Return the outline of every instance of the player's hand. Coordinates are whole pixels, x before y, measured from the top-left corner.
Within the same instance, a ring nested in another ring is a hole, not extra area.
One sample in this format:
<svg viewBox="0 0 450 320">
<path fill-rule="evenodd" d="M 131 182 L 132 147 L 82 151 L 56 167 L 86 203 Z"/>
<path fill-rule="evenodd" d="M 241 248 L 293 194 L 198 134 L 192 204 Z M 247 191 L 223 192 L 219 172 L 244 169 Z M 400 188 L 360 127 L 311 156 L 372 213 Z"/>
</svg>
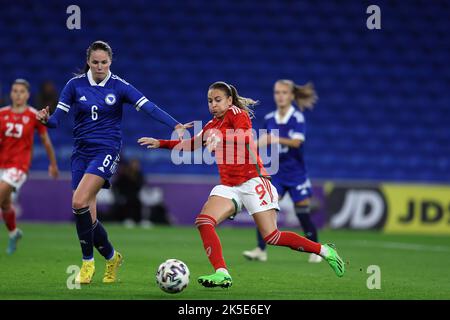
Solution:
<svg viewBox="0 0 450 320">
<path fill-rule="evenodd" d="M 45 125 L 47 123 L 50 116 L 50 111 L 49 106 L 48 106 L 44 108 L 38 111 L 38 112 L 36 115 L 37 120 L 41 122 L 41 123 Z"/>
<path fill-rule="evenodd" d="M 258 146 L 260 147 L 264 147 L 270 144 L 271 138 L 271 136 L 266 134 L 263 134 L 258 140 Z"/>
<path fill-rule="evenodd" d="M 276 136 L 271 134 L 268 136 L 269 142 L 269 144 L 278 144 L 279 142 L 279 136 Z"/>
<path fill-rule="evenodd" d="M 57 179 L 59 176 L 59 170 L 57 166 L 58 165 L 54 165 L 50 164 L 48 168 L 48 170 L 49 176 L 53 178 L 53 179 Z"/>
<path fill-rule="evenodd" d="M 175 131 L 176 131 L 178 136 L 180 140 L 184 137 L 183 136 L 185 130 L 194 126 L 194 121 L 192 121 L 185 124 L 179 124 L 175 126 Z"/>
<path fill-rule="evenodd" d="M 271 144 L 275 144 L 279 142 L 279 141 L 278 137 L 270 134 L 263 134 L 258 140 L 258 145 L 259 147 L 263 147 Z"/>
<path fill-rule="evenodd" d="M 149 137 L 143 137 L 139 139 L 138 138 L 138 143 L 142 146 L 147 146 L 148 149 L 153 148 L 158 148 L 160 147 L 160 143 L 159 140 Z"/>
<path fill-rule="evenodd" d="M 215 134 L 213 133 L 207 138 L 204 144 L 204 146 L 206 146 L 209 152 L 214 152 L 217 147 L 217 145 L 221 142 L 221 138 Z"/>
</svg>

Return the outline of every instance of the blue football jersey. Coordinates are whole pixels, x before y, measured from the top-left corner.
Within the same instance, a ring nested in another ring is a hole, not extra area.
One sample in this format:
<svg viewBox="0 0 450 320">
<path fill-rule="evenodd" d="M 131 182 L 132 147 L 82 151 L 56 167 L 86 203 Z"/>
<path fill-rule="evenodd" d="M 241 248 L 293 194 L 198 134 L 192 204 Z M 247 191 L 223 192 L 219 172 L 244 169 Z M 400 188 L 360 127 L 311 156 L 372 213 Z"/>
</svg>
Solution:
<svg viewBox="0 0 450 320">
<path fill-rule="evenodd" d="M 130 84 L 116 75 L 110 72 L 104 80 L 97 84 L 93 79 L 90 69 L 88 72 L 73 78 L 67 82 L 61 93 L 57 108 L 61 109 L 66 112 L 73 111 L 74 117 L 74 126 L 73 131 L 74 147 L 77 152 L 84 153 L 100 149 L 107 147 L 119 150 L 121 148 L 122 140 L 121 124 L 122 118 L 122 107 L 124 103 L 129 103 L 139 110 L 149 101 L 144 95 Z"/>
<path fill-rule="evenodd" d="M 306 167 L 304 159 L 304 154 L 305 128 L 305 121 L 303 113 L 291 106 L 284 118 L 280 120 L 280 116 L 277 111 L 273 111 L 265 116 L 264 121 L 263 128 L 270 132 L 275 129 L 279 129 L 279 136 L 285 138 L 298 139 L 303 141 L 300 148 L 291 148 L 287 146 L 279 145 L 279 171 L 274 177 L 274 179 L 285 181 L 289 181 L 306 179 L 307 175 Z"/>
</svg>

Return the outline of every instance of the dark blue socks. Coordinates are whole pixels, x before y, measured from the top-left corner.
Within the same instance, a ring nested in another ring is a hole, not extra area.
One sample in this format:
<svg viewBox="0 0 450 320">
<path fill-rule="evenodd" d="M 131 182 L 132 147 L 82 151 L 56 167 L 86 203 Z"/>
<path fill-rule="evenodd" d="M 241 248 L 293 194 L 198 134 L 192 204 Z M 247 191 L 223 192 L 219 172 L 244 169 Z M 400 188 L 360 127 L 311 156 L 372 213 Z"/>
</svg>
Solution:
<svg viewBox="0 0 450 320">
<path fill-rule="evenodd" d="M 74 216 L 75 216 L 77 232 L 81 247 L 83 258 L 84 260 L 88 260 L 93 259 L 93 234 L 91 214 L 88 206 L 80 209 L 73 209 Z"/>
<path fill-rule="evenodd" d="M 304 231 L 305 235 L 306 238 L 312 241 L 317 242 L 318 242 L 318 236 L 317 229 L 313 222 L 312 221 L 310 215 L 310 207 L 308 206 L 295 206 L 295 211 L 297 216 Z"/>
<path fill-rule="evenodd" d="M 266 243 L 263 238 L 261 234 L 257 228 L 256 230 L 257 234 L 257 238 L 258 246 L 260 249 L 264 251 L 266 248 Z"/>
<path fill-rule="evenodd" d="M 89 207 L 78 209 L 73 209 L 76 222 L 76 228 L 82 251 L 83 260 L 88 260 L 93 259 L 93 247 L 95 246 L 102 256 L 106 259 L 111 259 L 114 254 L 114 250 L 110 242 L 109 242 L 107 233 L 102 224 L 97 220 L 93 225 Z"/>
<path fill-rule="evenodd" d="M 104 258 L 109 260 L 113 257 L 114 253 L 114 251 L 113 247 L 110 242 L 109 242 L 107 233 L 105 229 L 98 219 L 92 226 L 93 232 L 93 242 L 95 247 Z"/>
</svg>

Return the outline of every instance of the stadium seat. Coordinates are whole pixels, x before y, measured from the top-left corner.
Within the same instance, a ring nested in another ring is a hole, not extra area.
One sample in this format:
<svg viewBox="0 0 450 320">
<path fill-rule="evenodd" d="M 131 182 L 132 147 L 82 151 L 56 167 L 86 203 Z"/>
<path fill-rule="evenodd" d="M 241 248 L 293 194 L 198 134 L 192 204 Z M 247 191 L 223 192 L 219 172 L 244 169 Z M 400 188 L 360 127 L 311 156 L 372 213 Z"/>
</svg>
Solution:
<svg viewBox="0 0 450 320">
<path fill-rule="evenodd" d="M 263 115 L 273 109 L 272 84 L 278 78 L 291 78 L 301 83 L 311 80 L 315 83 L 320 98 L 315 111 L 306 113 L 307 129 L 306 159 L 312 178 L 391 179 L 406 181 L 443 181 L 450 176 L 450 156 L 449 141 L 450 105 L 448 57 L 450 38 L 447 27 L 449 5 L 444 2 L 421 2 L 421 10 L 411 10 L 407 2 L 389 2 L 390 13 L 383 16 L 383 31 L 366 31 L 364 21 L 365 8 L 358 2 L 348 2 L 344 11 L 339 1 L 315 2 L 300 1 L 288 2 L 269 0 L 255 4 L 251 1 L 236 1 L 231 11 L 227 2 L 212 2 L 205 6 L 203 1 L 130 1 L 126 7 L 121 0 L 111 0 L 103 10 L 83 10 L 83 29 L 68 32 L 60 15 L 65 9 L 65 2 L 51 2 L 43 15 L 36 18 L 23 1 L 12 2 L 0 11 L 0 29 L 13 25 L 10 33 L 0 32 L 0 85 L 2 97 L 7 95 L 11 81 L 17 77 L 27 77 L 32 84 L 32 93 L 36 95 L 40 82 L 51 79 L 60 90 L 84 62 L 86 48 L 91 41 L 101 38 L 110 42 L 115 53 L 112 70 L 141 90 L 146 96 L 183 122 L 190 120 L 208 120 L 206 90 L 211 81 L 224 80 L 237 85 L 240 92 L 254 97 L 261 101 L 254 120 L 256 128 L 262 121 Z M 124 114 L 124 152 L 131 157 L 143 154 L 134 140 L 141 135 L 169 136 L 170 130 L 163 125 L 156 124 L 144 114 L 128 110 Z M 165 156 L 149 160 L 145 156 L 143 167 L 147 173 L 214 173 L 215 168 L 203 165 L 173 166 Z M 70 164 L 71 120 L 67 120 L 57 134 L 51 133 L 61 163 Z M 47 161 L 44 152 L 36 152 L 33 169 L 46 171 Z M 83 0 L 77 4 L 88 9 L 93 6 L 91 1 Z M 282 19 L 273 20 L 276 15 L 283 15 Z M 20 24 L 15 20 L 21 15 Z"/>
</svg>

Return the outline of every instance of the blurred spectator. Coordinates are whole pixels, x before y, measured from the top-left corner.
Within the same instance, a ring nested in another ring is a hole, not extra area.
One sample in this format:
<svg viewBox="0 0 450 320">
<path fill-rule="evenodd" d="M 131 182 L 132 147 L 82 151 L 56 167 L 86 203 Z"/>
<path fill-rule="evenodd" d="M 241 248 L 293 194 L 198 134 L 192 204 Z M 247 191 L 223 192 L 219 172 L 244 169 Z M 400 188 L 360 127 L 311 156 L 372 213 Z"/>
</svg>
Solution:
<svg viewBox="0 0 450 320">
<path fill-rule="evenodd" d="M 161 188 L 157 187 L 144 187 L 141 191 L 140 198 L 144 206 L 144 216 L 148 218 L 148 222 L 156 224 L 171 225 L 171 220 L 168 214 L 168 210 L 164 203 L 163 196 L 163 192 Z M 144 223 L 143 227 L 147 226 Z"/>
<path fill-rule="evenodd" d="M 153 223 L 158 224 L 171 224 L 166 207 L 163 201 L 163 193 L 161 189 L 156 187 L 151 187 L 145 186 L 145 181 L 139 160 L 134 159 L 129 162 L 124 160 L 120 163 L 116 177 L 112 185 L 112 192 L 114 200 L 110 216 L 108 220 L 114 220 L 123 222 L 126 227 L 133 227 L 138 223 L 145 228 L 151 227 Z"/>
<path fill-rule="evenodd" d="M 114 196 L 113 214 L 116 219 L 130 225 L 132 224 L 141 222 L 142 218 L 142 204 L 139 198 L 139 195 L 144 183 L 143 175 L 140 166 L 139 160 L 133 159 L 128 163 L 125 161 L 121 161 L 115 181 L 112 185 L 112 189 Z"/>
<path fill-rule="evenodd" d="M 49 80 L 45 80 L 41 85 L 39 91 L 35 100 L 35 104 L 34 107 L 38 109 L 41 109 L 47 106 L 51 107 L 50 108 L 50 112 L 53 113 L 57 105 L 58 101 L 58 93 L 55 86 L 53 82 Z"/>
</svg>

